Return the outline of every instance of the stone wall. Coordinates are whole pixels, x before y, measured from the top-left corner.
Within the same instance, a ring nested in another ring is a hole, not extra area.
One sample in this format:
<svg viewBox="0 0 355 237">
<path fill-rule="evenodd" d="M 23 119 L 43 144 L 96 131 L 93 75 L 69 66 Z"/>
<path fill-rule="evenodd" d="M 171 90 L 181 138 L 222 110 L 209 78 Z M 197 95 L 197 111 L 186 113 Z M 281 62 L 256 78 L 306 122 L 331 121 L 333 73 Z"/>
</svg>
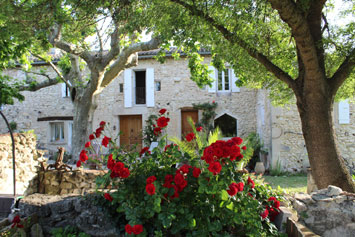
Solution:
<svg viewBox="0 0 355 237">
<path fill-rule="evenodd" d="M 280 162 L 283 170 L 293 172 L 302 171 L 306 171 L 306 168 L 309 167 L 309 161 L 307 151 L 305 147 L 305 142 L 303 136 L 299 114 L 295 105 L 290 105 L 281 108 L 279 107 L 272 107 L 272 163 L 273 167 L 276 167 L 276 161 Z M 335 103 L 333 113 L 333 120 L 339 149 L 342 156 L 345 160 L 350 171 L 355 172 L 355 142 L 354 144 L 355 136 L 355 104 L 350 104 L 350 124 L 339 124 L 338 119 L 338 103 Z"/>
<path fill-rule="evenodd" d="M 38 152 L 36 149 L 36 136 L 32 133 L 15 133 L 14 136 L 15 143 L 16 173 L 16 194 L 22 194 L 31 193 L 35 190 L 32 190 L 36 185 L 30 182 L 35 179 L 39 167 L 38 156 Z M 1 134 L 0 137 L 0 194 L 13 194 L 13 170 L 12 147 L 12 143 L 11 138 L 9 134 Z"/>
<path fill-rule="evenodd" d="M 95 192 L 95 180 L 97 176 L 103 175 L 106 171 L 92 170 L 87 170 L 79 169 L 81 170 L 67 171 L 60 171 L 56 170 L 42 171 L 39 174 L 39 188 L 38 192 L 44 194 L 54 195 L 75 194 L 83 194 Z"/>
<path fill-rule="evenodd" d="M 92 236 L 120 236 L 119 231 L 116 227 L 116 225 L 109 216 L 104 212 L 102 207 L 95 205 L 93 201 L 97 200 L 94 195 L 80 196 L 67 195 L 55 196 L 40 194 L 33 194 L 21 199 L 19 206 L 21 218 L 28 217 L 32 217 L 32 219 L 37 219 L 39 224 L 43 227 L 44 236 L 51 236 L 51 230 L 54 228 L 73 226 L 86 233 Z"/>
<path fill-rule="evenodd" d="M 333 186 L 328 186 L 328 188 L 319 190 L 310 194 L 296 194 L 292 204 L 298 213 L 299 219 L 302 222 L 314 232 L 319 235 L 326 237 L 351 237 L 355 236 L 355 194 L 343 192 L 340 188 Z"/>
</svg>

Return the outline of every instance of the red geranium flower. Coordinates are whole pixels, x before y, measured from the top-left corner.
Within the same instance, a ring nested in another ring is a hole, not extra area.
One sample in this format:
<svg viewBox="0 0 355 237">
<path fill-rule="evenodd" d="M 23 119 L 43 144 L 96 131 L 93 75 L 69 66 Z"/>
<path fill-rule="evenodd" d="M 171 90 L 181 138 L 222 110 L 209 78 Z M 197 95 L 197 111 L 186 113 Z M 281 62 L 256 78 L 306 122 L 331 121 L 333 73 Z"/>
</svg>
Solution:
<svg viewBox="0 0 355 237">
<path fill-rule="evenodd" d="M 244 183 L 242 182 L 238 182 L 240 183 L 235 184 L 236 189 L 237 187 L 238 192 L 239 192 L 243 191 L 244 187 Z"/>
<path fill-rule="evenodd" d="M 243 141 L 240 137 L 233 137 L 232 139 L 233 143 L 234 141 L 236 145 L 240 145 Z"/>
<path fill-rule="evenodd" d="M 271 197 L 267 200 L 270 201 L 273 203 L 273 207 L 278 208 L 280 207 L 280 201 L 278 201 L 275 197 Z"/>
<path fill-rule="evenodd" d="M 159 110 L 159 112 L 162 116 L 167 110 L 166 109 L 163 109 Z"/>
<path fill-rule="evenodd" d="M 127 225 L 126 223 L 125 228 L 126 233 L 130 235 L 131 233 L 132 235 L 133 230 L 132 226 L 128 224 Z"/>
<path fill-rule="evenodd" d="M 120 172 L 120 177 L 123 178 L 128 178 L 130 174 L 130 172 L 128 168 L 124 167 Z"/>
<path fill-rule="evenodd" d="M 203 128 L 202 127 L 202 126 L 199 127 L 198 128 L 197 126 L 196 131 L 201 132 Z"/>
<path fill-rule="evenodd" d="M 16 215 L 13 219 L 12 221 L 13 225 L 12 223 L 11 228 L 14 228 L 15 226 L 19 228 L 24 228 L 24 227 L 21 223 L 20 225 L 21 220 L 19 215 Z"/>
<path fill-rule="evenodd" d="M 95 138 L 94 134 L 90 134 L 89 137 L 90 140 L 96 139 Z"/>
<path fill-rule="evenodd" d="M 105 135 L 102 141 L 102 145 L 106 147 L 107 147 L 107 146 L 111 140 L 112 139 L 106 136 Z"/>
<path fill-rule="evenodd" d="M 213 173 L 213 175 L 215 175 L 219 174 L 222 168 L 221 164 L 217 161 L 215 162 L 211 162 L 209 165 L 209 171 Z"/>
<path fill-rule="evenodd" d="M 139 224 L 138 225 L 134 225 L 132 229 L 133 233 L 136 235 L 137 235 L 143 232 L 143 226 Z"/>
<path fill-rule="evenodd" d="M 227 193 L 231 196 L 233 196 L 237 194 L 238 190 L 235 185 L 237 184 L 235 183 L 233 183 L 229 185 L 229 190 L 228 188 Z"/>
<path fill-rule="evenodd" d="M 106 122 L 105 121 L 101 121 L 99 125 L 102 129 L 104 129 Z"/>
<path fill-rule="evenodd" d="M 201 173 L 201 170 L 199 168 L 195 167 L 194 167 L 193 172 L 193 177 L 198 178 Z"/>
<path fill-rule="evenodd" d="M 255 183 L 249 176 L 247 181 L 248 185 L 252 186 L 250 187 L 253 188 L 255 187 Z"/>
<path fill-rule="evenodd" d="M 154 182 L 156 179 L 156 177 L 155 176 L 151 176 L 147 178 L 146 183 L 146 184 L 150 184 Z"/>
<path fill-rule="evenodd" d="M 260 215 L 264 220 L 269 214 L 269 213 L 267 209 L 265 209 L 264 212 L 263 211 Z"/>
<path fill-rule="evenodd" d="M 95 134 L 96 138 L 100 137 L 101 135 L 101 133 L 103 129 L 100 127 L 96 129 Z"/>
<path fill-rule="evenodd" d="M 79 159 L 76 164 L 77 167 L 80 167 L 81 165 L 81 161 Z"/>
<path fill-rule="evenodd" d="M 140 157 L 144 154 L 149 151 L 149 147 L 145 147 L 141 149 L 140 154 L 139 152 Z"/>
<path fill-rule="evenodd" d="M 185 138 L 188 142 L 189 142 L 194 139 L 195 139 L 195 134 L 194 133 L 190 133 L 186 135 Z"/>
<path fill-rule="evenodd" d="M 155 127 L 157 128 L 154 128 L 153 132 L 155 136 L 157 136 L 161 133 L 162 129 L 159 127 Z"/>
<path fill-rule="evenodd" d="M 88 157 L 85 150 L 82 150 L 80 154 L 80 161 L 82 162 L 86 162 L 84 161 L 88 160 Z"/>
<path fill-rule="evenodd" d="M 245 150 L 247 149 L 246 146 L 243 146 L 242 149 Z"/>
<path fill-rule="evenodd" d="M 156 188 L 153 183 L 150 183 L 146 185 L 146 192 L 150 195 L 154 195 L 155 193 Z"/>
<path fill-rule="evenodd" d="M 113 200 L 112 196 L 108 193 L 105 193 L 104 196 L 105 199 L 111 202 L 113 201 Z"/>
<path fill-rule="evenodd" d="M 170 119 L 163 116 L 159 118 L 158 117 L 157 124 L 158 126 L 162 128 L 166 127 L 167 126 L 169 121 L 170 121 Z"/>
<path fill-rule="evenodd" d="M 185 174 L 186 174 L 190 171 L 188 170 L 192 167 L 189 165 L 185 164 L 181 167 L 180 168 L 179 170 L 183 172 Z"/>
<path fill-rule="evenodd" d="M 85 142 L 85 148 L 89 148 L 91 145 L 90 141 L 89 140 L 86 144 Z"/>
</svg>

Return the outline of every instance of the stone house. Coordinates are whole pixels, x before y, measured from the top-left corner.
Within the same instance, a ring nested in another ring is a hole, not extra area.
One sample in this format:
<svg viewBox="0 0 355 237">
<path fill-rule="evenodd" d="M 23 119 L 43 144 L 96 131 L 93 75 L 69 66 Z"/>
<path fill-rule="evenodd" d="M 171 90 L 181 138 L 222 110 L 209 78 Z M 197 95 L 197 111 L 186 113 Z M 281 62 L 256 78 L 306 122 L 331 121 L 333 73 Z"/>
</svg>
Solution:
<svg viewBox="0 0 355 237">
<path fill-rule="evenodd" d="M 98 126 L 100 121 L 104 120 L 108 123 L 113 136 L 122 131 L 119 144 L 141 143 L 140 134 L 149 115 L 157 112 L 164 107 L 169 113 L 170 121 L 167 131 L 169 136 L 180 137 L 190 130 L 185 120 L 190 116 L 195 120 L 200 119 L 203 111 L 194 110 L 192 104 L 216 101 L 218 105 L 216 110 L 215 125 L 222 124 L 229 124 L 228 129 L 229 136 L 247 137 L 249 133 L 256 132 L 260 135 L 265 147 L 269 152 L 268 157 L 264 162 L 269 166 L 275 167 L 279 165 L 283 170 L 292 171 L 304 170 L 309 164 L 301 129 L 300 119 L 295 105 L 284 107 L 273 107 L 267 97 L 267 91 L 236 87 L 234 83 L 237 79 L 230 68 L 220 72 L 212 67 L 213 72 L 210 76 L 216 79 L 212 87 L 208 87 L 201 89 L 191 80 L 186 58 L 175 60 L 168 55 L 165 63 L 161 64 L 153 58 L 157 51 L 139 53 L 139 65 L 125 71 L 120 75 L 99 95 L 97 108 L 92 117 L 94 129 Z M 11 106 L 7 105 L 2 108 L 9 121 L 17 122 L 17 130 L 26 130 L 33 129 L 37 137 L 40 147 L 54 151 L 59 146 L 64 146 L 68 150 L 71 146 L 73 107 L 69 92 L 64 83 L 31 92 L 23 92 L 26 101 Z M 355 105 L 345 102 L 335 103 L 333 114 L 339 146 L 342 154 L 350 167 L 354 170 L 355 162 Z M 38 61 L 34 66 L 35 70 L 47 68 L 49 74 L 56 75 L 48 66 Z M 8 71 L 9 75 L 16 78 L 24 77 L 24 73 L 20 71 Z M 0 120 L 0 132 L 7 132 L 4 122 Z M 211 59 L 209 53 L 201 52 L 205 57 L 205 62 L 209 63 Z"/>
</svg>

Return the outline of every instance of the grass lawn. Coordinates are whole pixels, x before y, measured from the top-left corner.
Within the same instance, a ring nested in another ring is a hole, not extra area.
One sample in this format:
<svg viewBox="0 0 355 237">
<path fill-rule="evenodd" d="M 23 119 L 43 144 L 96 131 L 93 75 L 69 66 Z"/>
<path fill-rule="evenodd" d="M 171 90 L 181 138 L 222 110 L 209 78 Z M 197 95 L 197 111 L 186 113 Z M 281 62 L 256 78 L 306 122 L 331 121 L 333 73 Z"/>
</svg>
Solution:
<svg viewBox="0 0 355 237">
<path fill-rule="evenodd" d="M 279 176 L 263 176 L 264 179 L 266 183 L 269 183 L 272 187 L 276 189 L 279 185 L 286 193 L 291 194 L 298 192 L 302 192 L 306 193 L 307 189 L 307 175 L 305 174 L 303 175 L 299 175 Z"/>
</svg>

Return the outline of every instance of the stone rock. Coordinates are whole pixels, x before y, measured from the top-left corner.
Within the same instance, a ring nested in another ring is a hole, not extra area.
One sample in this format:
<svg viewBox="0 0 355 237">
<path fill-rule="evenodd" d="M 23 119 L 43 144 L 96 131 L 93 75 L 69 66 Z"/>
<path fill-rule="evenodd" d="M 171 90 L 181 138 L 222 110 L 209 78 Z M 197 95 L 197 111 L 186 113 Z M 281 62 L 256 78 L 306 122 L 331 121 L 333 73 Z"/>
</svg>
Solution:
<svg viewBox="0 0 355 237">
<path fill-rule="evenodd" d="M 341 188 L 331 185 L 328 186 L 327 195 L 330 196 L 336 196 L 340 195 L 343 191 Z"/>
<path fill-rule="evenodd" d="M 38 222 L 42 227 L 44 236 L 50 236 L 50 231 L 55 227 L 64 227 L 68 225 L 74 226 L 91 236 L 119 236 L 119 230 L 116 229 L 117 223 L 114 223 L 110 217 L 106 214 L 100 206 L 96 206 L 93 204 L 98 195 L 88 195 L 84 197 L 71 195 L 55 196 L 40 194 L 34 194 L 23 198 L 20 203 L 21 216 L 30 216 L 36 212 L 38 217 Z M 45 212 L 41 212 L 38 210 L 48 210 Z"/>
<path fill-rule="evenodd" d="M 296 199 L 306 204 L 314 203 L 314 200 L 312 198 L 309 194 L 301 193 L 296 193 L 294 197 Z"/>
<path fill-rule="evenodd" d="M 355 223 L 350 223 L 344 226 L 339 226 L 330 230 L 325 231 L 323 235 L 323 237 L 354 237 L 355 235 Z"/>
<path fill-rule="evenodd" d="M 306 211 L 308 209 L 306 205 L 302 202 L 297 200 L 296 199 L 293 203 L 293 206 L 298 213 L 300 213 Z"/>
<path fill-rule="evenodd" d="M 42 227 L 37 223 L 35 224 L 31 227 L 31 237 L 42 237 L 44 236 L 43 233 Z"/>
</svg>

